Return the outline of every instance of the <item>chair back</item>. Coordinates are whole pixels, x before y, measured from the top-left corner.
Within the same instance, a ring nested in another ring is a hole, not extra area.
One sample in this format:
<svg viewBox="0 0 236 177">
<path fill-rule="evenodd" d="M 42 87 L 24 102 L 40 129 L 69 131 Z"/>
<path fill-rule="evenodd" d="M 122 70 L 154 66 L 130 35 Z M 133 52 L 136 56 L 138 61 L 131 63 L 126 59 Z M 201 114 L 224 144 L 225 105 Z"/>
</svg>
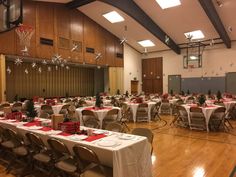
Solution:
<svg viewBox="0 0 236 177">
<path fill-rule="evenodd" d="M 42 105 L 41 108 L 41 110 L 52 110 L 52 106 L 50 105 Z"/>
<path fill-rule="evenodd" d="M 77 144 L 77 145 L 73 147 L 73 151 L 77 158 L 83 162 L 87 163 L 85 164 L 94 163 L 99 165 L 101 164 L 95 152 L 89 148 L 84 146 L 80 145 Z"/>
<path fill-rule="evenodd" d="M 30 143 L 31 147 L 32 148 L 34 152 L 40 152 L 41 150 L 45 150 L 46 147 L 43 142 L 41 138 L 37 135 L 35 133 L 29 132 L 30 133 L 26 133 L 26 136 Z"/>
<path fill-rule="evenodd" d="M 8 135 L 9 135 L 11 141 L 13 142 L 14 146 L 14 147 L 18 147 L 24 144 L 23 140 L 21 138 L 14 130 L 7 128 L 6 130 Z"/>
<path fill-rule="evenodd" d="M 133 129 L 131 133 L 135 135 L 143 136 L 147 137 L 148 141 L 152 144 L 154 135 L 152 131 L 150 129 L 146 128 L 137 128 Z"/>
<path fill-rule="evenodd" d="M 66 109 L 67 110 L 70 106 L 70 104 L 66 104 L 62 106 L 61 110 Z"/>
<path fill-rule="evenodd" d="M 6 141 L 10 139 L 10 136 L 6 129 L 1 126 L 0 127 L 0 136 L 1 142 L 4 141 Z"/>
<path fill-rule="evenodd" d="M 111 122 L 110 124 L 109 122 L 105 128 L 107 130 L 115 132 L 124 132 L 124 127 L 120 124 L 116 122 Z"/>
<path fill-rule="evenodd" d="M 21 111 L 22 107 L 22 103 L 21 102 L 17 102 L 12 105 L 12 110 L 15 111 Z"/>
<path fill-rule="evenodd" d="M 118 115 L 119 111 L 118 109 L 112 109 L 108 111 L 104 119 L 110 119 L 117 120 L 118 119 Z"/>
<path fill-rule="evenodd" d="M 62 142 L 61 141 L 54 138 L 51 138 L 47 140 L 48 143 L 53 152 L 54 155 L 56 159 L 60 159 L 60 158 L 69 154 L 70 154 L 70 153 L 66 145 Z"/>
<path fill-rule="evenodd" d="M 41 118 L 49 119 L 50 117 L 51 116 L 47 113 L 43 111 L 42 110 L 39 116 Z"/>
<path fill-rule="evenodd" d="M 215 109 L 213 113 L 211 115 L 210 119 L 214 119 L 223 120 L 226 114 L 225 111 L 226 113 L 226 108 L 224 107 L 220 107 L 216 109 Z"/>
</svg>

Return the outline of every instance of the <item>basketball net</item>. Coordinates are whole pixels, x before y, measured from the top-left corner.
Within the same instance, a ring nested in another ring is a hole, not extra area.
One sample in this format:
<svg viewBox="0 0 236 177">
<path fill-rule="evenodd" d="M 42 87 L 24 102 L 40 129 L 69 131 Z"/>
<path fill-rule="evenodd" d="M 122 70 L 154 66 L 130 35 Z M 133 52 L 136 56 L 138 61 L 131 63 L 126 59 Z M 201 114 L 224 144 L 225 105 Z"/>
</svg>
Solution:
<svg viewBox="0 0 236 177">
<path fill-rule="evenodd" d="M 30 46 L 30 41 L 34 33 L 34 31 L 33 27 L 26 25 L 21 24 L 21 25 L 18 26 L 15 31 L 16 31 L 17 34 L 19 38 L 20 42 L 20 46 L 24 47 L 23 48 L 22 52 L 26 52 L 27 54 L 28 49 Z"/>
<path fill-rule="evenodd" d="M 192 70 L 194 67 L 194 65 L 188 65 L 188 71 L 191 72 L 192 72 Z"/>
</svg>

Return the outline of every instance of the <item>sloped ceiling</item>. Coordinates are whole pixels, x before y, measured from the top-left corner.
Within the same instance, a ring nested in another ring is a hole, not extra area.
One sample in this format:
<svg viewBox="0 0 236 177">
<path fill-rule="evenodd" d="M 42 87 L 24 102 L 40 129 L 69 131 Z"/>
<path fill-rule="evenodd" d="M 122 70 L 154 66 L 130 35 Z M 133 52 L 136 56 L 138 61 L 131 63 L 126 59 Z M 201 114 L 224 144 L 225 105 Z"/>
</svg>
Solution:
<svg viewBox="0 0 236 177">
<path fill-rule="evenodd" d="M 180 0 L 182 5 L 171 8 L 162 10 L 155 0 L 134 0 L 135 3 L 160 27 L 178 44 L 187 42 L 187 41 L 183 33 L 196 30 L 202 30 L 205 36 L 204 40 L 219 38 L 219 35 L 205 13 L 200 4 L 198 0 Z M 144 52 L 144 48 L 137 43 L 137 41 L 148 39 L 152 40 L 156 46 L 148 48 L 148 52 L 166 50 L 170 49 L 146 29 L 132 18 L 123 12 L 116 8 L 100 1 L 96 1 L 78 8 L 82 12 L 122 40 L 123 36 L 127 39 L 127 43 L 133 47 L 140 52 Z M 235 18 L 236 0 L 219 0 L 223 3 L 223 7 L 219 7 L 216 2 L 216 0 L 212 0 L 223 24 L 231 40 L 236 40 L 236 22 Z M 123 22 L 113 24 L 107 21 L 102 14 L 115 10 L 122 15 L 126 20 Z M 44 1 L 62 3 L 67 3 L 72 0 L 42 0 Z"/>
</svg>

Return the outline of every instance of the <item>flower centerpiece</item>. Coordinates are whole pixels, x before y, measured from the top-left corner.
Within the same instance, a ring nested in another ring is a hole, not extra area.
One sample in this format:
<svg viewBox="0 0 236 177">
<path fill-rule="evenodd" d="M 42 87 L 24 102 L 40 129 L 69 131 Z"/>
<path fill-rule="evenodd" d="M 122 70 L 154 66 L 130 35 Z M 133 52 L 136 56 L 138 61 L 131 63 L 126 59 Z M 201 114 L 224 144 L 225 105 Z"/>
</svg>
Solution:
<svg viewBox="0 0 236 177">
<path fill-rule="evenodd" d="M 217 99 L 219 102 L 222 98 L 221 92 L 218 90 L 217 93 Z"/>
<path fill-rule="evenodd" d="M 205 104 L 206 98 L 204 94 L 201 94 L 198 98 L 199 105 L 202 106 Z"/>
<path fill-rule="evenodd" d="M 174 95 L 173 90 L 172 88 L 170 91 L 170 95 L 173 96 Z"/>
<path fill-rule="evenodd" d="M 128 99 L 129 95 L 129 93 L 130 92 L 126 91 L 125 95 Z"/>
<path fill-rule="evenodd" d="M 28 101 L 27 104 L 26 113 L 28 121 L 33 121 L 34 119 L 37 115 L 37 113 L 35 109 L 33 100 L 32 99 Z"/>
<path fill-rule="evenodd" d="M 95 107 L 102 108 L 103 106 L 103 102 L 99 93 L 98 94 L 97 92 L 96 97 Z"/>
</svg>

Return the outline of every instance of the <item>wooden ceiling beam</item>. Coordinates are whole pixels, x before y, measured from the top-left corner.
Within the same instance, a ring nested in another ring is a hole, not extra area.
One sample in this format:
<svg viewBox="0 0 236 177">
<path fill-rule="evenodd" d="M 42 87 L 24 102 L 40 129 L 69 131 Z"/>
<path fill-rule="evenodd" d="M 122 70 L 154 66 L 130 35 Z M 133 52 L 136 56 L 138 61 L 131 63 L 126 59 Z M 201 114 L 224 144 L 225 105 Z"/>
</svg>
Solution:
<svg viewBox="0 0 236 177">
<path fill-rule="evenodd" d="M 178 45 L 161 29 L 145 12 L 132 0 L 98 0 L 100 1 L 111 5 L 119 9 L 124 12 L 128 15 L 134 19 L 147 30 L 151 33 L 176 53 L 180 55 L 181 51 Z"/>
<path fill-rule="evenodd" d="M 212 1 L 213 0 L 198 0 L 205 12 L 208 17 L 213 25 L 215 29 L 216 30 L 223 41 L 227 48 L 231 48 L 231 41 L 228 35 L 220 18 Z"/>
<path fill-rule="evenodd" d="M 88 4 L 95 1 L 96 0 L 72 0 L 72 1 L 67 3 L 66 6 L 71 9 L 77 8 L 84 5 Z"/>
</svg>

